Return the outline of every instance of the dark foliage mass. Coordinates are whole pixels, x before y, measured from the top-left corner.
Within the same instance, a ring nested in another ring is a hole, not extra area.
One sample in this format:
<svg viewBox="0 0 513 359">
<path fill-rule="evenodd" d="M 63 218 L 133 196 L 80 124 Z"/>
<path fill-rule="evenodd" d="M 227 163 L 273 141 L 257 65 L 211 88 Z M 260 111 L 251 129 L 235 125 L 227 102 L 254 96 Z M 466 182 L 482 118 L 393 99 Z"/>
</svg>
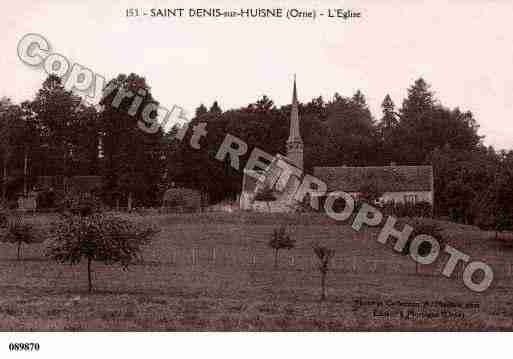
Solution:
<svg viewBox="0 0 513 359">
<path fill-rule="evenodd" d="M 28 188 L 36 187 L 41 176 L 56 178 L 59 183 L 72 176 L 99 176 L 102 182 L 96 193 L 106 205 L 134 207 L 160 205 L 163 194 L 171 184 L 200 191 L 206 201 L 234 200 L 241 189 L 242 170 L 252 150 L 258 148 L 272 155 L 286 152 L 285 145 L 287 139 L 291 105 L 278 107 L 265 95 L 253 103 L 235 109 L 223 110 L 216 101 L 210 107 L 200 105 L 190 120 L 187 132 L 179 139 L 177 126 L 167 133 L 158 128 L 154 131 L 141 131 L 142 127 L 153 128 L 142 108 L 149 104 L 158 104 L 144 78 L 134 73 L 128 75 L 120 74 L 108 83 L 115 89 L 101 101 L 101 110 L 86 104 L 64 88 L 59 78 L 51 76 L 45 81 L 33 100 L 17 105 L 5 98 L 0 101 L 0 163 L 2 167 L 2 201 L 9 203 L 15 202 L 16 196 Z M 435 215 L 499 230 L 512 229 L 513 197 L 513 152 L 498 151 L 483 145 L 477 121 L 471 112 L 443 106 L 424 79 L 418 79 L 409 88 L 401 105 L 397 107 L 388 95 L 384 96 L 381 114 L 377 117 L 372 116 L 362 90 L 348 97 L 336 93 L 330 100 L 319 97 L 299 104 L 301 131 L 304 143 L 305 169 L 310 172 L 314 166 L 351 166 L 387 165 L 393 162 L 399 165 L 433 164 L 435 174 Z M 227 133 L 248 143 L 248 149 L 237 169 L 232 168 L 228 159 L 223 162 L 214 159 Z M 140 106 L 134 110 L 132 100 L 126 98 L 117 106 L 112 106 L 120 89 L 139 94 Z M 54 193 L 47 192 L 37 197 L 41 208 L 55 206 L 60 199 L 57 187 Z M 203 123 L 207 134 L 199 139 L 200 149 L 191 147 L 192 128 Z M 364 193 L 371 201 L 379 195 L 379 188 L 369 187 Z M 28 172 L 23 171 L 27 162 Z"/>
</svg>

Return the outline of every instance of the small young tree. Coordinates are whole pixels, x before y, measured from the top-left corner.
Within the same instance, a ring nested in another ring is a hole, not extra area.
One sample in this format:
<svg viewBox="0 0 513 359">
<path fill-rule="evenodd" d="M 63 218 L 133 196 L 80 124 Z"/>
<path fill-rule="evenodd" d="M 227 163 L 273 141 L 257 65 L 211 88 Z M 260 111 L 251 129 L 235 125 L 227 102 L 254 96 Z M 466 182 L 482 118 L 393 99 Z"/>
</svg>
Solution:
<svg viewBox="0 0 513 359">
<path fill-rule="evenodd" d="M 267 244 L 274 250 L 275 254 L 274 259 L 274 267 L 277 268 L 278 266 L 278 254 L 279 250 L 284 249 L 290 249 L 294 248 L 296 241 L 292 239 L 287 235 L 285 226 L 281 226 L 279 229 L 275 229 L 270 240 Z"/>
<path fill-rule="evenodd" d="M 334 257 L 335 251 L 324 246 L 319 245 L 315 244 L 313 247 L 314 252 L 319 260 L 319 270 L 321 273 L 321 301 L 324 301 L 326 298 L 326 277 L 329 270 L 329 264 L 332 258 Z"/>
<path fill-rule="evenodd" d="M 138 259 L 143 245 L 147 244 L 158 231 L 155 227 L 136 224 L 118 217 L 99 214 L 94 214 L 89 216 L 71 216 L 65 217 L 53 226 L 53 241 L 49 249 L 49 255 L 60 263 L 69 263 L 73 265 L 80 263 L 83 258 L 87 261 L 88 285 L 89 292 L 93 291 L 92 274 L 92 261 L 102 262 L 108 265 L 118 263 L 126 270 L 128 266 Z"/>
<path fill-rule="evenodd" d="M 6 221 L 7 222 L 0 230 L 0 242 L 15 244 L 17 247 L 17 260 L 21 260 L 21 249 L 23 244 L 29 244 L 40 243 L 45 240 L 40 236 L 39 237 L 31 224 L 25 222 L 21 216 L 17 216 L 13 218 L 7 218 Z"/>
</svg>

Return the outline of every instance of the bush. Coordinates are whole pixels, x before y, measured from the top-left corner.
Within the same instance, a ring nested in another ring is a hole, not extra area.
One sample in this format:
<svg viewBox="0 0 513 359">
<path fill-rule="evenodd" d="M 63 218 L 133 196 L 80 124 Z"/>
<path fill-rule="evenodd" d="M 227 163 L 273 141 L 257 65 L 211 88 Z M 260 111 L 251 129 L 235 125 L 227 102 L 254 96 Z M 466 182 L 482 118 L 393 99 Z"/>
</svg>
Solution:
<svg viewBox="0 0 513 359">
<path fill-rule="evenodd" d="M 102 262 L 108 265 L 118 263 L 125 269 L 140 258 L 142 246 L 148 244 L 152 237 L 158 232 L 157 228 L 134 223 L 118 217 L 96 213 L 88 216 L 71 215 L 54 224 L 51 231 L 52 242 L 48 249 L 48 254 L 59 263 L 68 263 L 72 265 L 80 263 L 82 259 L 87 260 L 88 280 L 88 287 L 90 293 L 93 289 L 91 271 L 92 261 Z"/>
<path fill-rule="evenodd" d="M 21 258 L 21 250 L 22 244 L 29 244 L 40 243 L 44 241 L 42 237 L 37 234 L 34 228 L 31 224 L 25 222 L 21 216 L 18 216 L 14 218 L 8 218 L 7 223 L 0 231 L 0 242 L 9 243 L 17 245 L 17 259 L 20 260 Z"/>
</svg>

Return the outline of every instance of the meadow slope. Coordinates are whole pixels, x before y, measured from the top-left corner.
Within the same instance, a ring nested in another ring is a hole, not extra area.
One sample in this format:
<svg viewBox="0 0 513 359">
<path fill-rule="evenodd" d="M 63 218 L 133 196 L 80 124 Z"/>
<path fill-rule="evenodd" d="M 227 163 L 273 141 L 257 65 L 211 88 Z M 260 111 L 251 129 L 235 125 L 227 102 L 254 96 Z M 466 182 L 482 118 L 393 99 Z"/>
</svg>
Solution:
<svg viewBox="0 0 513 359">
<path fill-rule="evenodd" d="M 15 247 L 0 243 L 0 330 L 334 330 L 468 330 L 513 329 L 513 300 L 511 268 L 513 253 L 490 239 L 493 234 L 472 227 L 443 223 L 444 233 L 450 243 L 473 258 L 485 260 L 493 266 L 496 278 L 492 288 L 481 294 L 471 292 L 464 286 L 459 274 L 449 279 L 439 275 L 443 261 L 417 270 L 411 260 L 376 242 L 376 230 L 368 228 L 356 233 L 349 225 L 335 223 L 319 215 L 235 214 L 130 215 L 134 220 L 154 222 L 163 229 L 144 252 L 142 261 L 125 271 L 118 266 L 94 265 L 95 293 L 87 294 L 85 263 L 75 266 L 56 264 L 44 256 L 44 244 L 23 248 L 24 261 L 16 262 Z M 311 246 L 316 241 L 336 249 L 333 269 L 328 275 L 328 301 L 319 302 L 319 274 Z M 270 234 L 280 224 L 286 224 L 290 233 L 297 241 L 297 248 L 280 252 L 279 269 L 273 269 L 273 253 L 267 246 Z M 42 224 L 49 223 L 49 216 L 35 216 L 29 220 Z"/>
</svg>

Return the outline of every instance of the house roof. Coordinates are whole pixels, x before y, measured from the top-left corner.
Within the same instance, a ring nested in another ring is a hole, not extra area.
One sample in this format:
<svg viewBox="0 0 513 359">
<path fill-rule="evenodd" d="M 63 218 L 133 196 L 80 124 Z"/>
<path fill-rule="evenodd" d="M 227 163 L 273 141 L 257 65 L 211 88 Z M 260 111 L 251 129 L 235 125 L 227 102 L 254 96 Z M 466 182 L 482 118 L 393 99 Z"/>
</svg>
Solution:
<svg viewBox="0 0 513 359">
<path fill-rule="evenodd" d="M 314 167 L 314 176 L 326 183 L 330 191 L 338 190 L 348 192 L 359 192 L 362 187 L 370 183 L 375 183 L 382 192 L 421 191 L 432 191 L 432 166 L 397 166 L 374 167 L 350 167 L 346 166 L 338 167 Z"/>
</svg>

